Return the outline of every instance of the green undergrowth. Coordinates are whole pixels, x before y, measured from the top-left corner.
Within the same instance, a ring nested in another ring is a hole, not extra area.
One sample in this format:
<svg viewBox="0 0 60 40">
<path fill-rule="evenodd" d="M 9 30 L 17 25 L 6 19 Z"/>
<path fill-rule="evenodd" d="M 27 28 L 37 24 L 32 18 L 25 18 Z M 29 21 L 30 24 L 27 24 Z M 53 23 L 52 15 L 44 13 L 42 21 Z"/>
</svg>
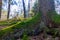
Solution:
<svg viewBox="0 0 60 40">
<path fill-rule="evenodd" d="M 53 28 L 49 29 L 48 33 L 49 31 L 51 35 L 55 38 L 56 37 L 60 37 L 60 30 L 57 28 Z"/>
<path fill-rule="evenodd" d="M 56 23 L 60 23 L 60 14 L 58 14 L 54 11 L 49 11 L 47 15 L 48 17 L 49 18 Z"/>
<path fill-rule="evenodd" d="M 55 38 L 56 37 L 60 37 L 60 28 L 51 28 L 45 27 L 44 30 L 48 35 L 50 35 Z"/>
<path fill-rule="evenodd" d="M 19 20 L 13 19 L 9 19 L 11 20 L 0 21 L 0 26 L 9 26 L 15 24 L 19 21 L 21 20 L 17 19 Z"/>
<path fill-rule="evenodd" d="M 1 37 L 5 34 L 12 32 L 14 32 L 16 28 L 17 29 L 30 27 L 34 27 L 32 26 L 34 25 L 38 22 L 39 22 L 41 18 L 39 17 L 41 16 L 40 13 L 37 13 L 35 16 L 29 19 L 24 21 L 18 22 L 16 24 L 9 26 L 8 27 L 1 30 L 0 31 L 0 37 Z"/>
<path fill-rule="evenodd" d="M 29 40 L 28 36 L 25 31 L 24 34 L 22 38 L 22 40 Z"/>
<path fill-rule="evenodd" d="M 49 19 L 55 23 L 60 25 L 60 14 L 58 14 L 54 11 L 49 11 L 47 15 Z M 59 31 L 60 28 L 52 28 L 48 29 L 49 31 L 47 32 L 49 32 L 54 35 L 52 35 L 53 37 L 60 36 L 60 29 Z M 57 25 L 57 27 L 58 27 L 58 26 Z"/>
<path fill-rule="evenodd" d="M 60 23 L 60 15 L 56 15 L 52 17 L 52 20 L 56 23 Z"/>
</svg>

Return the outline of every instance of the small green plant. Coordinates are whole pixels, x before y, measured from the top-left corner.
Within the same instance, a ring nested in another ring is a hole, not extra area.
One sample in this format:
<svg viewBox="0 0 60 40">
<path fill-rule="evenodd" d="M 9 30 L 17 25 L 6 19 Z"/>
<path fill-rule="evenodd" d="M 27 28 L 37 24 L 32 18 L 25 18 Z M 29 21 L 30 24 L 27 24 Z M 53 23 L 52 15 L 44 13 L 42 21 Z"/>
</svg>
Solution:
<svg viewBox="0 0 60 40">
<path fill-rule="evenodd" d="M 53 28 L 49 31 L 54 35 L 51 35 L 55 38 L 57 35 L 58 37 L 59 30 L 55 28 Z"/>
<path fill-rule="evenodd" d="M 25 34 L 24 33 L 22 40 L 28 40 L 28 36 Z"/>
<path fill-rule="evenodd" d="M 23 34 L 23 36 L 22 40 L 28 40 L 28 35 L 27 37 L 26 29 Z"/>
</svg>

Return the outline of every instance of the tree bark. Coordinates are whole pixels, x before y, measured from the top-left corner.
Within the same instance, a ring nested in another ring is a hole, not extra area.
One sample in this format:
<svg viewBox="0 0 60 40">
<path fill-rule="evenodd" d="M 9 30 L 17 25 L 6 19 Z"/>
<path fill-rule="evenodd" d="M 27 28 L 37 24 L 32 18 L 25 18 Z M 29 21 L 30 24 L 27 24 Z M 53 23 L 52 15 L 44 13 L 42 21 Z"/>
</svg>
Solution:
<svg viewBox="0 0 60 40">
<path fill-rule="evenodd" d="M 38 0 L 39 8 L 39 12 L 41 9 L 42 15 L 42 19 L 46 25 L 48 24 L 49 20 L 48 19 L 47 12 L 50 10 L 54 10 L 55 6 L 54 8 L 54 0 Z"/>
</svg>

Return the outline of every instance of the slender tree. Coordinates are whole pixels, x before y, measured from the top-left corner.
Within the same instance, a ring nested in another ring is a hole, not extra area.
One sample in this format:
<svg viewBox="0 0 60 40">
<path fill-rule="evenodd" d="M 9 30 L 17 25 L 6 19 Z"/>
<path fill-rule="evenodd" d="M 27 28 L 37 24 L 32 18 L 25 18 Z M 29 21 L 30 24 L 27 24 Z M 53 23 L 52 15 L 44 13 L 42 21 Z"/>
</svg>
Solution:
<svg viewBox="0 0 60 40">
<path fill-rule="evenodd" d="M 8 10 L 7 19 L 9 19 L 10 9 L 10 4 L 11 0 L 9 0 L 8 3 Z"/>
<path fill-rule="evenodd" d="M 2 4 L 2 0 L 0 0 L 0 20 L 1 18 L 1 14 Z"/>
<path fill-rule="evenodd" d="M 29 16 L 30 6 L 30 0 L 28 0 L 28 14 Z"/>
<path fill-rule="evenodd" d="M 34 6 L 32 11 L 33 11 L 35 15 L 36 15 L 39 11 L 40 13 L 39 8 L 38 0 L 36 0 L 34 4 Z"/>
<path fill-rule="evenodd" d="M 24 14 L 24 18 L 28 17 L 26 16 L 26 12 L 24 0 L 22 0 L 23 6 Z"/>
</svg>

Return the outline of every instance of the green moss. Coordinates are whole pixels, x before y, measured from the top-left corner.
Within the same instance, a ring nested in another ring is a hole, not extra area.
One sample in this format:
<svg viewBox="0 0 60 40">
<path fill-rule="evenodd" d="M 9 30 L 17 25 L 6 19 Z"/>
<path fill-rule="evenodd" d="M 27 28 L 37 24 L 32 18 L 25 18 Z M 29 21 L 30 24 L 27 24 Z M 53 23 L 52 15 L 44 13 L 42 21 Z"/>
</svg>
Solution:
<svg viewBox="0 0 60 40">
<path fill-rule="evenodd" d="M 9 26 L 8 27 L 1 30 L 0 31 L 0 37 L 1 37 L 5 34 L 9 33 L 10 32 L 14 32 L 15 30 L 13 29 L 17 29 L 24 28 L 24 29 L 28 27 L 33 27 L 33 25 L 34 25 L 38 22 L 39 22 L 41 18 L 40 17 L 40 13 L 38 13 L 38 14 L 31 18 L 27 20 L 21 22 L 17 22 L 16 24 Z"/>
<path fill-rule="evenodd" d="M 21 20 L 12 19 L 10 20 L 0 21 L 0 26 L 9 26 L 15 24 L 19 21 Z"/>
</svg>

